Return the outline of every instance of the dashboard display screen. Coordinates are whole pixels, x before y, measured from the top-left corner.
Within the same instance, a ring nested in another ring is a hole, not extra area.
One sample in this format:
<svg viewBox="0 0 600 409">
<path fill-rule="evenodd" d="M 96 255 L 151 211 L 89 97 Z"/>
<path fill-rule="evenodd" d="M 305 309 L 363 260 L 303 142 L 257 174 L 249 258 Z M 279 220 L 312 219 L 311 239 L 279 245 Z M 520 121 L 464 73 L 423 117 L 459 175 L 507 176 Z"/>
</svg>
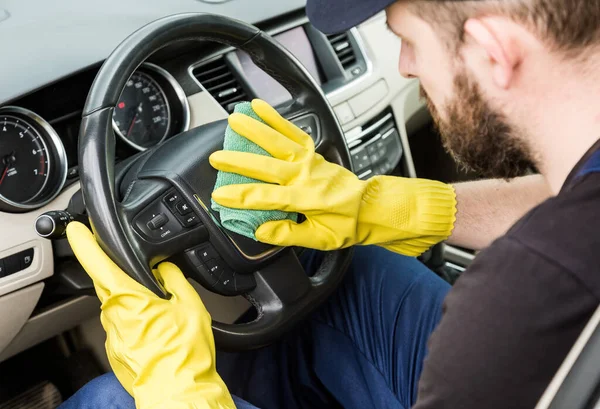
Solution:
<svg viewBox="0 0 600 409">
<path fill-rule="evenodd" d="M 236 51 L 244 74 L 247 80 L 257 92 L 257 96 L 274 106 L 288 101 L 292 98 L 287 90 L 270 76 L 254 64 L 249 55 L 241 51 Z M 295 55 L 320 85 L 321 81 L 316 59 L 310 42 L 303 28 L 298 27 L 280 34 L 274 37 L 293 54 Z"/>
</svg>

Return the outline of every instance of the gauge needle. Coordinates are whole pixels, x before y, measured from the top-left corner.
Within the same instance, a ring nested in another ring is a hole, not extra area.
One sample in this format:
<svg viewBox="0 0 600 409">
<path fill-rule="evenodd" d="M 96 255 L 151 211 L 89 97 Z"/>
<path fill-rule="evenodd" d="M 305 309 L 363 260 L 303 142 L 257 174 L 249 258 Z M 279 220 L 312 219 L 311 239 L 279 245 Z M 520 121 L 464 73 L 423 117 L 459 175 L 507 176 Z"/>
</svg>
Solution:
<svg viewBox="0 0 600 409">
<path fill-rule="evenodd" d="M 2 162 L 5 166 L 3 172 L 2 170 L 2 175 L 0 178 L 0 185 L 2 184 L 6 176 L 11 165 L 13 165 L 15 159 L 14 155 L 14 151 L 7 155 L 3 158 L 2 157 Z"/>
<path fill-rule="evenodd" d="M 126 137 L 129 137 L 133 129 L 138 116 L 138 115 L 137 111 L 133 118 L 131 122 L 130 126 L 126 135 Z"/>
<path fill-rule="evenodd" d="M 2 176 L 0 178 L 0 185 L 2 184 L 8 172 L 9 166 L 7 165 L 6 164 L 3 173 L 2 171 Z"/>
<path fill-rule="evenodd" d="M 142 103 L 140 103 L 137 108 L 136 111 L 136 112 L 131 122 L 130 126 L 126 135 L 126 137 L 129 137 L 134 127 L 134 126 L 140 112 L 141 114 L 142 110 Z"/>
</svg>

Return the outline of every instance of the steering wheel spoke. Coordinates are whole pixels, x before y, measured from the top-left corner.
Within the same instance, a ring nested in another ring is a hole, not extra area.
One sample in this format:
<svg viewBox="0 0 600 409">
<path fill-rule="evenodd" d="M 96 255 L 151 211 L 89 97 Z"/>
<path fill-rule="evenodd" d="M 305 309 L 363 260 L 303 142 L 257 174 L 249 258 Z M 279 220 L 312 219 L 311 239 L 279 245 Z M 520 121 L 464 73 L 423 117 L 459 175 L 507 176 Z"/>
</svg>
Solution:
<svg viewBox="0 0 600 409">
<path fill-rule="evenodd" d="M 350 263 L 353 252 L 351 248 L 324 254 L 322 262 L 315 274 L 309 277 L 305 271 L 293 249 L 288 248 L 273 262 L 256 273 L 257 287 L 246 295 L 247 299 L 254 305 L 258 313 L 257 318 L 252 322 L 241 324 L 233 324 L 213 323 L 213 330 L 217 343 L 221 348 L 229 350 L 252 349 L 267 345 L 286 332 L 292 329 L 295 324 L 327 299 L 343 278 L 343 274 L 333 277 L 328 273 L 332 267 L 345 271 Z M 232 337 L 232 333 L 244 335 Z"/>
<path fill-rule="evenodd" d="M 290 308 L 311 290 L 312 284 L 303 267 L 299 261 L 293 249 L 287 248 L 273 262 L 256 272 L 257 288 L 248 294 L 260 307 L 263 310 L 282 308 Z"/>
</svg>

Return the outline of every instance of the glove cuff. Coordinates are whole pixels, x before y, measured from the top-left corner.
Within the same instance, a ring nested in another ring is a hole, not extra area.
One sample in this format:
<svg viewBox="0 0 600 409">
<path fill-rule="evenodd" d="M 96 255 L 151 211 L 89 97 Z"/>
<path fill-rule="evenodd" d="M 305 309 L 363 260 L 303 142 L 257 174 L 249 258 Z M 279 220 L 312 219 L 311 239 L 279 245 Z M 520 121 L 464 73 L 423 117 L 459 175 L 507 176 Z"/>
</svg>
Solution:
<svg viewBox="0 0 600 409">
<path fill-rule="evenodd" d="M 428 180 L 415 179 L 416 190 L 415 195 L 417 204 L 416 213 L 418 222 L 421 227 L 421 234 L 425 236 L 439 238 L 436 243 L 447 239 L 451 234 L 456 220 L 457 204 L 455 191 L 453 186 L 440 182 Z"/>
<path fill-rule="evenodd" d="M 359 215 L 359 229 L 358 236 L 363 244 L 377 244 L 397 252 L 411 256 L 418 256 L 432 246 L 448 238 L 452 232 L 456 218 L 456 196 L 453 186 L 432 180 L 402 178 L 385 176 L 378 176 L 368 180 Z"/>
</svg>

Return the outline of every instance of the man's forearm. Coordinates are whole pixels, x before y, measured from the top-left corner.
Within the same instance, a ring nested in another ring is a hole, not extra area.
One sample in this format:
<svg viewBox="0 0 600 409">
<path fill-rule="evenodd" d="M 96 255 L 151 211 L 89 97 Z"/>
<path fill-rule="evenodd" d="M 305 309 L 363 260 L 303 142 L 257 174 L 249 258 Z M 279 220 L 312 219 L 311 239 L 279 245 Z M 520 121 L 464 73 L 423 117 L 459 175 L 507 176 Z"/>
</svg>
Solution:
<svg viewBox="0 0 600 409">
<path fill-rule="evenodd" d="M 478 250 L 486 247 L 503 234 L 518 220 L 530 210 L 551 196 L 551 191 L 544 178 L 538 174 L 515 179 L 509 182 L 501 180 L 486 180 L 461 183 L 454 185 L 457 197 L 457 218 L 453 232 L 448 242 L 457 246 Z"/>
</svg>

